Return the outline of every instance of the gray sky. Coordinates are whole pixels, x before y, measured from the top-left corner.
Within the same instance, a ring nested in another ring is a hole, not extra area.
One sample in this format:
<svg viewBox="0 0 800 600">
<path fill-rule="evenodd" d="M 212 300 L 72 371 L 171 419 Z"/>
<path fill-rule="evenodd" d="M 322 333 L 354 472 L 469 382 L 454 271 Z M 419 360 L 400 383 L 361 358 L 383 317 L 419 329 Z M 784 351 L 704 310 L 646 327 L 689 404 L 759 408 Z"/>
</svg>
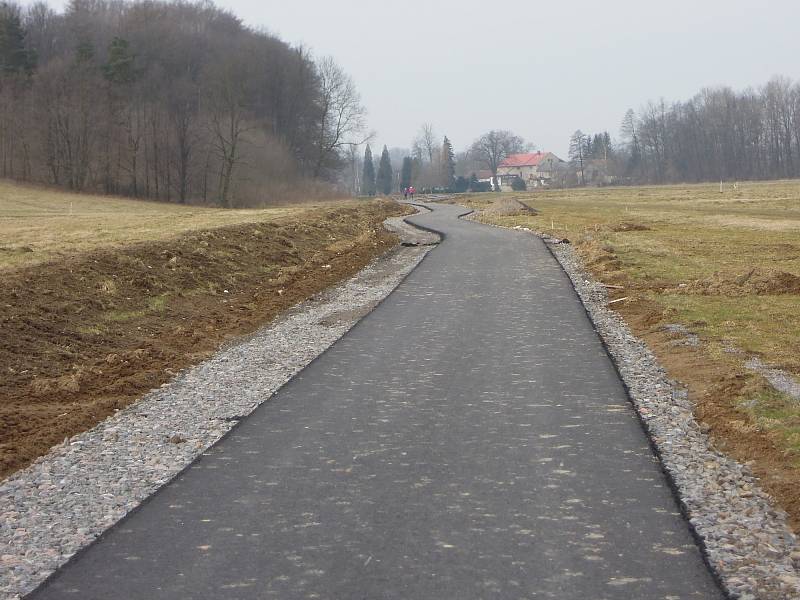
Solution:
<svg viewBox="0 0 800 600">
<path fill-rule="evenodd" d="M 369 126 L 379 134 L 373 146 L 408 146 L 423 122 L 432 122 L 439 136 L 448 135 L 459 152 L 489 129 L 510 129 L 542 150 L 551 150 L 565 158 L 570 133 L 579 128 L 592 133 L 606 129 L 615 137 L 626 108 L 637 108 L 649 99 L 684 100 L 704 87 L 723 84 L 738 88 L 763 85 L 774 74 L 800 78 L 800 3 L 796 0 L 670 0 L 593 0 L 549 1 L 405 0 L 399 3 L 376 0 L 217 0 L 217 5 L 231 10 L 251 26 L 262 26 L 290 43 L 302 43 L 320 56 L 331 55 L 353 77 L 369 112 Z"/>
</svg>

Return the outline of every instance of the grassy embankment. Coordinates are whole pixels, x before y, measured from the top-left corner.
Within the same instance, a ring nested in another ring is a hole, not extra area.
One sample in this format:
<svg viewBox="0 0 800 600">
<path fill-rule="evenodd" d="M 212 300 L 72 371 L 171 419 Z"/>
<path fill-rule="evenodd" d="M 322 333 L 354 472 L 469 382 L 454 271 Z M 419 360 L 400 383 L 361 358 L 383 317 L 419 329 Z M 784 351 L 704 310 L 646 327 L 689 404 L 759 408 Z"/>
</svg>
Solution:
<svg viewBox="0 0 800 600">
<path fill-rule="evenodd" d="M 766 487 L 788 510 L 796 528 L 800 523 L 800 402 L 778 392 L 761 376 L 744 366 L 751 357 L 800 377 L 800 182 L 769 182 L 726 185 L 721 194 L 719 185 L 667 186 L 543 191 L 503 195 L 518 199 L 540 211 L 538 215 L 480 215 L 479 220 L 512 227 L 519 225 L 571 240 L 592 273 L 609 287 L 610 299 L 628 298 L 613 305 L 652 348 L 673 377 L 685 383 L 697 405 L 697 416 L 709 427 L 717 445 L 741 460 L 750 462 Z M 498 197 L 488 194 L 467 197 L 474 208 L 487 208 Z M 700 338 L 696 346 L 685 335 L 665 326 L 678 323 Z"/>
<path fill-rule="evenodd" d="M 380 225 L 385 218 L 405 210 L 388 201 L 340 201 L 255 210 L 222 210 L 64 193 L 0 182 L 0 461 L 0 477 L 22 467 L 65 438 L 86 429 L 172 377 L 178 371 L 204 359 L 229 338 L 251 332 L 292 305 L 349 276 L 397 243 Z"/>
</svg>

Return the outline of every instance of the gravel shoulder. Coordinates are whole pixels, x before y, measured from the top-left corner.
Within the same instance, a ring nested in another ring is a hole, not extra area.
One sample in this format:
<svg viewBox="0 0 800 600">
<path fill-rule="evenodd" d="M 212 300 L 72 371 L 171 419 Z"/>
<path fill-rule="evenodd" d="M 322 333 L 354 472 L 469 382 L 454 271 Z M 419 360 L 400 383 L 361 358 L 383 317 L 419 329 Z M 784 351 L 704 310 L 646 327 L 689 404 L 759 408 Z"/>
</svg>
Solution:
<svg viewBox="0 0 800 600">
<path fill-rule="evenodd" d="M 70 558 L 131 511 L 181 471 L 332 344 L 381 301 L 415 268 L 439 238 L 429 233 L 419 231 L 398 218 L 388 219 L 385 227 L 400 235 L 404 245 L 376 260 L 348 281 L 296 306 L 278 320 L 249 337 L 230 346 L 86 432 L 72 437 L 26 468 L 0 483 L 0 599 L 11 600 L 30 592 Z"/>
<path fill-rule="evenodd" d="M 693 405 L 681 384 L 671 379 L 644 342 L 636 337 L 618 313 L 609 308 L 607 290 L 588 273 L 574 249 L 557 239 L 541 236 L 570 279 L 607 350 L 614 361 L 640 419 L 710 567 L 730 598 L 745 600 L 786 600 L 800 598 L 800 545 L 787 523 L 787 515 L 761 487 L 749 468 L 715 449 L 704 429 L 694 418 Z"/>
</svg>

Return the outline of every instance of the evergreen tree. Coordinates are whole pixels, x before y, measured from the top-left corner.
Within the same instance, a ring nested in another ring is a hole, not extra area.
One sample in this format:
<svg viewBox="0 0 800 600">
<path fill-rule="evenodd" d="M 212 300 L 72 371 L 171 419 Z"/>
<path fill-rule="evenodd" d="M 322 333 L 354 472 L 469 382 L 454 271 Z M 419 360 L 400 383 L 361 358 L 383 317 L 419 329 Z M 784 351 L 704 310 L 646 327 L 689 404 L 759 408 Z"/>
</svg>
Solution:
<svg viewBox="0 0 800 600">
<path fill-rule="evenodd" d="M 390 157 L 387 147 L 384 145 L 379 165 L 376 180 L 376 189 L 385 196 L 391 194 L 393 185 L 393 174 Z"/>
<path fill-rule="evenodd" d="M 458 176 L 455 181 L 453 190 L 457 193 L 462 193 L 466 192 L 469 188 L 470 183 L 468 179 L 463 176 Z"/>
<path fill-rule="evenodd" d="M 587 135 L 584 137 L 583 158 L 586 159 L 595 158 L 595 152 L 596 150 L 593 139 L 591 135 Z"/>
<path fill-rule="evenodd" d="M 412 156 L 412 167 L 411 172 L 410 185 L 417 186 L 423 173 L 423 162 L 418 158 Z"/>
<path fill-rule="evenodd" d="M 595 135 L 594 145 L 597 156 L 595 157 L 608 160 L 612 153 L 611 140 L 610 135 L 606 130 L 602 133 Z"/>
<path fill-rule="evenodd" d="M 452 187 L 455 179 L 455 157 L 452 145 L 446 135 L 444 138 L 441 155 L 441 160 L 442 182 L 443 186 L 448 189 Z"/>
<path fill-rule="evenodd" d="M 401 169 L 400 180 L 400 185 L 401 189 L 405 189 L 411 186 L 412 182 L 412 178 L 413 164 L 411 157 L 406 156 L 408 157 L 404 157 Z"/>
<path fill-rule="evenodd" d="M 367 196 L 374 196 L 376 193 L 376 183 L 375 172 L 371 150 L 369 145 L 367 145 L 364 156 L 364 163 L 363 168 L 361 194 Z"/>
<path fill-rule="evenodd" d="M 623 119 L 620 129 L 620 134 L 627 154 L 626 167 L 626 174 L 631 175 L 640 171 L 641 161 L 641 156 L 639 140 L 639 130 L 637 117 L 633 109 L 628 109 Z"/>
<path fill-rule="evenodd" d="M 106 79 L 111 82 L 117 84 L 128 84 L 134 82 L 137 77 L 137 73 L 134 67 L 134 62 L 135 56 L 130 53 L 129 42 L 116 36 L 109 46 L 109 52 L 108 61 L 103 67 L 103 71 Z"/>
<path fill-rule="evenodd" d="M 92 62 L 95 57 L 95 48 L 91 40 L 85 39 L 77 44 L 75 51 L 77 64 L 84 65 Z"/>
<path fill-rule="evenodd" d="M 35 66 L 35 55 L 27 50 L 24 43 L 25 33 L 20 20 L 19 12 L 15 6 L 2 2 L 0 6 L 0 75 L 31 74 Z"/>
</svg>

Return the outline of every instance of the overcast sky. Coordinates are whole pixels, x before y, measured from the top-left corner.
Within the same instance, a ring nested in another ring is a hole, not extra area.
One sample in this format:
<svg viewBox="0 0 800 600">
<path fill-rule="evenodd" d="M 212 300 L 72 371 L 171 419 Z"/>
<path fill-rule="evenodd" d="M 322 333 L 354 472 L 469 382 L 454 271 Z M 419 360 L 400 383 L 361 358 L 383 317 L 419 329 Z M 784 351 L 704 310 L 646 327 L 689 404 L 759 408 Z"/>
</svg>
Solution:
<svg viewBox="0 0 800 600">
<path fill-rule="evenodd" d="M 466 147 L 480 134 L 491 129 L 510 129 L 542 150 L 551 150 L 564 157 L 571 133 L 578 128 L 591 133 L 607 129 L 616 138 L 623 113 L 651 99 L 686 100 L 705 86 L 726 85 L 738 88 L 761 85 L 776 74 L 800 79 L 800 0 L 673 0 L 669 2 L 646 0 L 593 0 L 549 1 L 405 0 L 399 3 L 370 0 L 217 0 L 217 5 L 231 10 L 251 26 L 264 27 L 288 42 L 308 46 L 319 56 L 331 55 L 353 77 L 369 112 L 369 127 L 377 132 L 376 146 L 408 146 L 423 122 L 433 123 L 438 136 L 448 135 L 458 151 Z M 52 6 L 61 8 L 65 2 L 51 2 Z"/>
</svg>

